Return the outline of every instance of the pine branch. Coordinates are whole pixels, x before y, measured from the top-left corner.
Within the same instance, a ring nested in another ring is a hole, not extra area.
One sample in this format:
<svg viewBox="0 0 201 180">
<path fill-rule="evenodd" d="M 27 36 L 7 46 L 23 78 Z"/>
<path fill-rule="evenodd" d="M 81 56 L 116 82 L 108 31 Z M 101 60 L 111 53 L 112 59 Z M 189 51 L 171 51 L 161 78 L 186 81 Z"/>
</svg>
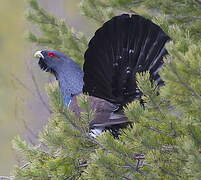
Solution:
<svg viewBox="0 0 201 180">
<path fill-rule="evenodd" d="M 58 19 L 50 14 L 42 8 L 40 8 L 36 0 L 30 0 L 30 5 L 32 9 L 29 12 L 27 19 L 37 25 L 42 33 L 42 37 L 38 37 L 34 34 L 29 32 L 29 40 L 40 45 L 47 46 L 51 49 L 54 49 L 59 50 L 65 53 L 77 62 L 77 63 L 82 64 L 83 62 L 83 55 L 87 47 L 87 42 L 88 44 L 87 38 L 82 34 L 78 33 L 74 33 L 71 27 L 66 25 L 63 21 Z"/>
<path fill-rule="evenodd" d="M 183 79 L 183 78 L 180 77 L 178 73 L 175 69 L 171 64 L 170 62 L 171 69 L 174 74 L 177 78 L 178 79 L 178 83 L 182 85 L 182 86 L 186 88 L 191 92 L 192 92 L 194 96 L 195 96 L 201 100 L 201 96 L 190 86 L 186 83 L 185 82 Z M 182 61 L 180 58 L 180 56 L 176 56 L 181 60 Z"/>
<path fill-rule="evenodd" d="M 183 18 L 197 20 L 201 20 L 201 17 L 197 17 L 185 16 L 172 16 L 175 18 Z"/>
<path fill-rule="evenodd" d="M 125 114 L 132 123 L 133 121 L 133 127 L 124 130 L 118 140 L 111 137 L 108 133 L 104 133 L 99 137 L 95 139 L 90 136 L 88 124 L 93 117 L 93 113 L 87 103 L 87 99 L 78 99 L 79 105 L 84 110 L 80 118 L 75 116 L 71 111 L 66 110 L 57 84 L 54 88 L 50 88 L 49 96 L 51 100 L 51 106 L 52 114 L 48 124 L 41 134 L 40 141 L 45 145 L 45 150 L 41 147 L 31 146 L 18 139 L 15 140 L 17 149 L 24 155 L 29 164 L 22 168 L 18 168 L 16 174 L 19 179 L 118 179 L 187 179 L 191 178 L 195 179 L 200 177 L 200 139 L 201 135 L 200 128 L 200 98 L 201 90 L 199 86 L 200 82 L 200 66 L 199 61 L 200 57 L 199 48 L 194 48 L 199 46 L 199 40 L 191 37 L 199 37 L 200 27 L 200 8 L 195 1 L 186 1 L 184 6 L 182 2 L 171 0 L 166 0 L 162 1 L 156 0 L 138 0 L 134 1 L 126 0 L 82 0 L 81 8 L 86 17 L 87 17 L 100 26 L 104 22 L 122 10 L 144 14 L 151 19 L 151 16 L 159 16 L 156 20 L 165 30 L 171 37 L 175 41 L 168 48 L 170 55 L 163 70 L 161 76 L 167 84 L 159 90 L 160 95 L 157 95 L 156 90 L 150 82 L 149 77 L 144 74 L 143 78 L 138 79 L 141 88 L 146 96 L 144 98 L 146 103 L 144 109 L 137 100 L 129 104 L 125 110 Z M 29 19 L 33 23 L 37 24 L 42 33 L 41 38 L 34 34 L 30 34 L 30 38 L 33 42 L 57 49 L 64 52 L 81 64 L 84 52 L 87 46 L 87 38 L 74 32 L 71 27 L 48 13 L 42 8 L 38 4 L 36 0 L 30 0 L 31 7 Z M 186 20 L 191 21 L 187 26 Z"/>
</svg>

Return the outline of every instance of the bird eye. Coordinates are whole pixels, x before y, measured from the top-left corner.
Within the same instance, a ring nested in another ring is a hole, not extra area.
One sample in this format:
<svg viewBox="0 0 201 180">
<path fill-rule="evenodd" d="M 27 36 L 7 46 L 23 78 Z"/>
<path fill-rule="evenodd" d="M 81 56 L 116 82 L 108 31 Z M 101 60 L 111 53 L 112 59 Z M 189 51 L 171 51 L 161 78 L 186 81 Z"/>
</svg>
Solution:
<svg viewBox="0 0 201 180">
<path fill-rule="evenodd" d="M 56 57 L 56 53 L 50 52 L 47 54 L 49 57 Z"/>
</svg>

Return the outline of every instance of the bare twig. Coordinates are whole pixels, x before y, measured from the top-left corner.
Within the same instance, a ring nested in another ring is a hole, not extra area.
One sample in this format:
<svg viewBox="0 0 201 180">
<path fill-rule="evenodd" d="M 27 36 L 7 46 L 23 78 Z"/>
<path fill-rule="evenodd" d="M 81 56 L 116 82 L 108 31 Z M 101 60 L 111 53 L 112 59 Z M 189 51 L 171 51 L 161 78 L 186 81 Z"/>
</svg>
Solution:
<svg viewBox="0 0 201 180">
<path fill-rule="evenodd" d="M 19 168 L 22 169 L 28 166 L 30 163 L 28 163 L 24 164 L 24 165 Z"/>
<path fill-rule="evenodd" d="M 125 166 L 127 165 L 123 166 L 115 165 L 119 168 L 123 168 L 130 169 L 132 168 L 129 166 Z"/>
<path fill-rule="evenodd" d="M 27 89 L 27 92 L 31 93 L 34 97 L 38 98 L 39 96 L 39 99 L 41 102 L 45 107 L 48 111 L 49 113 L 53 113 L 52 112 L 49 108 L 48 105 L 47 105 L 42 97 L 36 81 L 34 81 L 33 82 L 36 88 L 36 84 L 37 86 L 36 90 L 38 97 L 35 95 L 33 91 L 29 88 L 28 87 L 25 83 L 13 74 L 11 74 L 12 78 L 17 82 L 18 82 L 18 84 L 24 88 L 26 91 Z M 35 78 L 33 79 L 35 80 Z"/>
<path fill-rule="evenodd" d="M 172 71 L 176 76 L 176 77 L 181 85 L 184 87 L 186 87 L 189 91 L 193 93 L 193 95 L 197 97 L 197 98 L 201 100 L 201 96 L 190 86 L 185 82 L 184 82 L 177 72 L 174 68 L 173 65 L 171 69 Z M 180 57 L 177 58 L 181 61 L 182 61 Z"/>
<path fill-rule="evenodd" d="M 144 126 L 146 127 L 146 128 L 156 132 L 160 134 L 165 135 L 170 137 L 174 137 L 174 133 L 173 135 L 160 130 L 153 127 Z"/>
<path fill-rule="evenodd" d="M 18 82 L 18 84 L 22 86 L 25 90 L 28 90 L 26 91 L 32 94 L 32 95 L 36 97 L 36 96 L 32 90 L 26 86 L 26 84 L 19 79 L 19 78 L 14 75 L 16 74 L 11 73 L 12 78 L 17 82 Z"/>
<path fill-rule="evenodd" d="M 29 126 L 28 124 L 27 126 L 27 123 L 23 117 L 22 120 L 22 121 L 25 128 L 35 139 L 38 139 L 38 137 L 34 132 Z M 32 143 L 33 145 L 33 142 Z"/>
<path fill-rule="evenodd" d="M 37 136 L 33 131 L 28 125 L 24 118 L 20 118 L 22 121 L 25 129 L 36 139 L 39 138 Z M 18 115 L 18 111 L 17 104 L 18 106 L 17 99 L 19 98 L 20 100 L 21 98 L 22 97 L 17 97 L 15 103 L 14 109 L 15 119 Z M 28 135 L 27 137 L 29 141 L 32 145 L 34 144 L 31 138 L 30 139 Z"/>
<path fill-rule="evenodd" d="M 44 100 L 41 94 L 38 84 L 34 75 L 32 71 L 28 66 L 27 64 L 28 73 L 29 72 L 30 72 L 31 78 L 34 84 L 36 91 L 37 94 L 41 102 L 51 115 L 52 112 L 51 110 L 45 101 Z"/>
</svg>

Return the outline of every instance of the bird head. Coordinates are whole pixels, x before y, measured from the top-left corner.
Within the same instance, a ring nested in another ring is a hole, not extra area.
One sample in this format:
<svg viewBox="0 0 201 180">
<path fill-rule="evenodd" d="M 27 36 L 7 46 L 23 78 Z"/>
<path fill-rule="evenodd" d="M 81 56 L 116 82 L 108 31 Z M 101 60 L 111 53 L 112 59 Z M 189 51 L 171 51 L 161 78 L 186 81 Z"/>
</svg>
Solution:
<svg viewBox="0 0 201 180">
<path fill-rule="evenodd" d="M 64 53 L 54 50 L 45 50 L 41 51 L 37 51 L 34 55 L 34 57 L 39 58 L 39 62 L 38 63 L 40 67 L 43 71 L 49 72 L 54 74 L 59 68 L 61 68 L 64 63 L 66 59 L 66 57 Z"/>
</svg>

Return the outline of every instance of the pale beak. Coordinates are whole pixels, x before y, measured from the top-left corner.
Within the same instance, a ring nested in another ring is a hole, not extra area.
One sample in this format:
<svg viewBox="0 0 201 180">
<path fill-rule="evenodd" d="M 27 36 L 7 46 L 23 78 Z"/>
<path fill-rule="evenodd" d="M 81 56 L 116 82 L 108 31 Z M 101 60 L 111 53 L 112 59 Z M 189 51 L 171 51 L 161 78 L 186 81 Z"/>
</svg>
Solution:
<svg viewBox="0 0 201 180">
<path fill-rule="evenodd" d="M 34 55 L 34 57 L 39 58 L 43 58 L 44 60 L 44 57 L 42 53 L 42 51 L 37 51 Z"/>
</svg>

